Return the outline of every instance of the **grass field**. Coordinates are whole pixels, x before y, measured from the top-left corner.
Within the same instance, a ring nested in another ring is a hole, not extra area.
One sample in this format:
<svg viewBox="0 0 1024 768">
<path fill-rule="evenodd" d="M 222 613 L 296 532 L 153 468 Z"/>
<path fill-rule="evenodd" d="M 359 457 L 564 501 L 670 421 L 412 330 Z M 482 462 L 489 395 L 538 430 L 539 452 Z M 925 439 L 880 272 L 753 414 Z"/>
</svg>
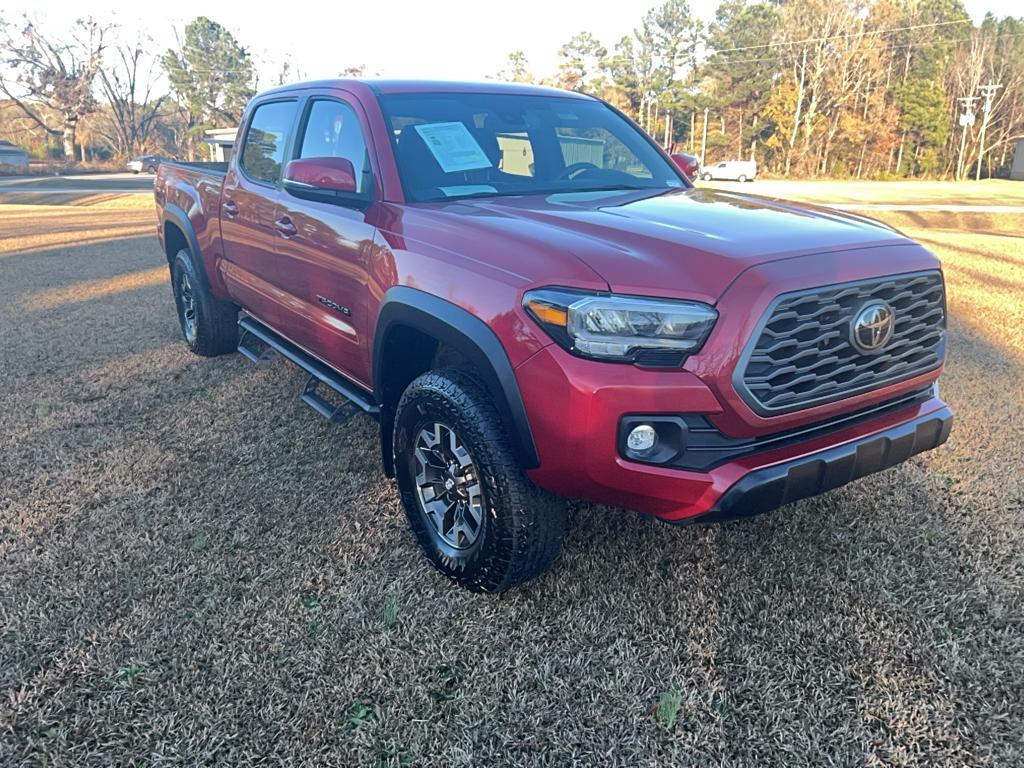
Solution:
<svg viewBox="0 0 1024 768">
<path fill-rule="evenodd" d="M 760 518 L 722 526 L 675 529 L 621 510 L 575 504 L 564 554 L 552 573 L 503 597 L 476 596 L 450 588 L 419 556 L 392 488 L 378 469 L 375 425 L 364 417 L 333 428 L 299 403 L 300 373 L 283 363 L 256 369 L 238 355 L 206 361 L 189 355 L 180 341 L 151 209 L 0 205 L 0 765 L 329 764 L 345 766 L 1022 765 L 1024 752 L 1024 215 L 906 213 L 887 216 L 942 257 L 949 285 L 950 351 L 942 392 L 958 414 L 949 444 L 886 472 Z"/>
<path fill-rule="evenodd" d="M 706 185 L 743 191 L 754 194 L 811 202 L 878 205 L 896 205 L 969 204 L 977 206 L 1024 206 L 1024 183 L 1007 180 L 990 180 L 953 183 L 938 181 L 799 181 L 757 179 L 754 183 L 711 182 Z"/>
</svg>

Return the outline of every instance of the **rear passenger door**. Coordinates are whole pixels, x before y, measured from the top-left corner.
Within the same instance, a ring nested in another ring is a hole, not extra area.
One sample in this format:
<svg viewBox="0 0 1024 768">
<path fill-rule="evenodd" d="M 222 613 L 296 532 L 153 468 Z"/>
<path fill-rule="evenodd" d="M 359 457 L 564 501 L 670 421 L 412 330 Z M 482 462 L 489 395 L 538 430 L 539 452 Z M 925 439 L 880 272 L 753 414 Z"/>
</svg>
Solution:
<svg viewBox="0 0 1024 768">
<path fill-rule="evenodd" d="M 280 180 L 298 109 L 298 99 L 264 101 L 255 106 L 237 148 L 237 162 L 231 165 L 223 186 L 220 217 L 224 254 L 221 270 L 232 296 L 247 310 L 260 319 L 275 327 L 282 322 L 281 297 L 275 283 L 277 260 L 275 249 L 279 216 Z"/>
<path fill-rule="evenodd" d="M 370 350 L 367 340 L 367 295 L 375 229 L 366 219 L 366 204 L 326 201 L 296 196 L 285 189 L 280 199 L 279 219 L 288 229 L 276 232 L 276 248 L 280 266 L 274 282 L 286 294 L 285 309 L 287 316 L 281 332 L 367 389 L 371 389 Z M 325 157 L 344 158 L 352 163 L 359 195 L 369 192 L 375 187 L 374 160 L 368 150 L 365 117 L 358 103 L 336 93 L 311 96 L 303 102 L 299 126 L 289 159 Z"/>
</svg>

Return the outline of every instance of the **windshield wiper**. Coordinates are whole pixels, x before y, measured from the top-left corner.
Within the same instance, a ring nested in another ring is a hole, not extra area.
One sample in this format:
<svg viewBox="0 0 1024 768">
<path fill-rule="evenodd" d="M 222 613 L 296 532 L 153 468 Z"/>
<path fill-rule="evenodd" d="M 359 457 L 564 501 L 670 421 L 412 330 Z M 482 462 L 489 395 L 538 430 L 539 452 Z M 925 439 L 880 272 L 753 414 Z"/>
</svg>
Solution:
<svg viewBox="0 0 1024 768">
<path fill-rule="evenodd" d="M 474 198 L 515 197 L 581 193 L 625 191 L 647 191 L 658 193 L 670 191 L 673 187 L 659 187 L 640 185 L 632 185 L 618 184 L 612 185 L 588 187 L 554 188 L 533 190 L 497 191 L 478 191 L 455 195 L 425 199 L 420 202 L 446 202 Z"/>
<path fill-rule="evenodd" d="M 560 191 L 563 193 L 586 192 L 615 191 L 636 191 L 640 190 L 651 191 L 667 191 L 669 188 L 656 187 L 643 185 L 636 185 L 617 184 L 601 186 L 572 188 Z"/>
</svg>

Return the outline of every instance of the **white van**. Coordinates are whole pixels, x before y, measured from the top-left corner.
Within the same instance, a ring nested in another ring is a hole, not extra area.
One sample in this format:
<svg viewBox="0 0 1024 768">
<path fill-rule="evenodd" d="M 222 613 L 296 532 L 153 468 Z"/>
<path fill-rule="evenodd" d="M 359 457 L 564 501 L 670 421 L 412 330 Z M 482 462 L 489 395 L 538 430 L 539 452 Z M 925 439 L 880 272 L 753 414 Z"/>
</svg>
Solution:
<svg viewBox="0 0 1024 768">
<path fill-rule="evenodd" d="M 725 161 L 704 167 L 701 172 L 701 179 L 707 181 L 714 179 L 719 180 L 730 180 L 742 182 L 755 180 L 757 173 L 757 165 L 755 161 L 737 161 Z"/>
</svg>

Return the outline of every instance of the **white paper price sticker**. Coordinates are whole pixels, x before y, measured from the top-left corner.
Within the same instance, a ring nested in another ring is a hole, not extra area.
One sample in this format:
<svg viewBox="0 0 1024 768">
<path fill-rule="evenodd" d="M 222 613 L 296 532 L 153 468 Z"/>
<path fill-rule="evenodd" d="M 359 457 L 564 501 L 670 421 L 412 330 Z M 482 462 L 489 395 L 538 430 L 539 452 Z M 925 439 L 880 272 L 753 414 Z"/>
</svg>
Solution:
<svg viewBox="0 0 1024 768">
<path fill-rule="evenodd" d="M 448 122 L 418 125 L 415 128 L 445 173 L 487 168 L 493 166 L 476 140 L 462 122 Z"/>
</svg>

